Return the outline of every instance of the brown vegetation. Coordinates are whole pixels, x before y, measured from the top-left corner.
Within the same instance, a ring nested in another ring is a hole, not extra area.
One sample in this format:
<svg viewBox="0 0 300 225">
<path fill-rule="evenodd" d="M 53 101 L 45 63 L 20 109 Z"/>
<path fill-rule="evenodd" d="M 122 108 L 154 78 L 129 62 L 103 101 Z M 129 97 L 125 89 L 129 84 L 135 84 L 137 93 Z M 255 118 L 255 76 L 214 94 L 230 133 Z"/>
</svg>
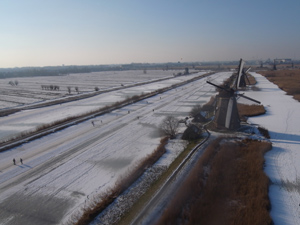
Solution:
<svg viewBox="0 0 300 225">
<path fill-rule="evenodd" d="M 285 91 L 288 95 L 292 95 L 296 100 L 300 101 L 300 69 L 295 69 L 293 70 L 285 70 L 265 71 L 260 71 L 259 73 L 266 77 L 268 80 L 276 84 L 280 88 Z"/>
<path fill-rule="evenodd" d="M 263 171 L 264 160 L 263 156 L 265 152 L 271 149 L 271 143 L 252 140 L 234 141 L 227 139 L 216 139 L 207 149 L 176 194 L 174 199 L 170 203 L 157 224 L 238 224 L 273 224 L 269 214 L 270 204 L 268 196 L 268 192 L 269 180 Z"/>
<path fill-rule="evenodd" d="M 270 137 L 268 129 L 267 129 L 263 127 L 258 127 L 259 132 L 266 138 L 270 139 Z"/>
<path fill-rule="evenodd" d="M 252 75 L 248 74 L 247 74 L 248 79 L 250 83 L 249 82 L 250 85 L 254 85 L 258 82 L 256 80 Z M 248 80 L 247 83 L 248 84 Z"/>
<path fill-rule="evenodd" d="M 237 105 L 238 109 L 239 117 L 240 115 L 241 120 L 246 120 L 245 116 L 246 117 L 248 117 L 262 115 L 266 113 L 266 111 L 263 105 L 252 105 L 242 104 L 238 103 Z"/>
<path fill-rule="evenodd" d="M 143 173 L 144 169 L 154 164 L 165 152 L 165 145 L 167 144 L 168 138 L 164 137 L 166 138 L 161 139 L 161 143 L 153 153 L 147 157 L 142 161 L 135 166 L 135 168 L 130 171 L 128 171 L 128 175 L 122 178 L 116 182 L 115 187 L 100 196 L 99 195 L 99 199 L 95 199 L 94 205 L 89 208 L 85 209 L 83 214 L 74 225 L 84 225 L 88 224 L 103 210 L 111 203 L 113 202 L 116 197 L 124 191 Z"/>
</svg>

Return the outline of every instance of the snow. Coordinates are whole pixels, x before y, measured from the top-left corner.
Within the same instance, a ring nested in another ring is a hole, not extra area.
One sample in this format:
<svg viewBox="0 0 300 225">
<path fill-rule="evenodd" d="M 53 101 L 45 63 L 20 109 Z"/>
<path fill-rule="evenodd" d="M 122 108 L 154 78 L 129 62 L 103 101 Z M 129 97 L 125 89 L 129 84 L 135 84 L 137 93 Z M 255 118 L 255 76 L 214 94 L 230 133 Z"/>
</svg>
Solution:
<svg viewBox="0 0 300 225">
<path fill-rule="evenodd" d="M 124 86 L 148 81 L 152 81 L 168 77 L 173 77 L 173 73 L 178 73 L 178 70 L 147 70 L 145 74 L 143 70 L 130 70 L 128 71 L 109 71 L 86 73 L 73 74 L 57 76 L 48 76 L 26 77 L 10 78 L 0 79 L 0 109 L 1 109 L 19 106 L 25 104 L 32 104 L 38 102 L 42 102 L 47 100 L 51 100 L 72 95 L 78 95 L 74 88 L 77 87 L 80 93 L 94 92 L 96 86 L 101 90 L 106 90 L 124 85 Z M 42 90 L 41 85 L 52 85 L 57 86 L 61 89 L 53 91 L 47 90 Z M 11 81 L 18 81 L 18 86 L 13 86 L 8 83 Z M 68 92 L 68 87 L 71 87 L 71 93 Z M 193 69 L 189 72 L 195 72 Z"/>
<path fill-rule="evenodd" d="M 275 224 L 285 224 L 289 225 L 300 224 L 300 181 L 298 175 L 300 171 L 300 121 L 299 117 L 300 113 L 300 103 L 278 88 L 278 86 L 270 82 L 264 77 L 256 73 L 251 73 L 257 81 L 256 87 L 260 89 L 257 91 L 246 91 L 245 95 L 255 99 L 261 101 L 267 110 L 267 114 L 257 117 L 249 118 L 250 123 L 258 124 L 268 129 L 270 134 L 273 145 L 272 150 L 265 154 L 266 165 L 265 166 L 265 172 L 272 182 L 269 190 L 269 194 L 271 202 L 271 216 Z"/>
<path fill-rule="evenodd" d="M 59 224 L 71 220 L 74 215 L 78 215 L 82 208 L 92 205 L 94 200 L 99 200 L 102 194 L 114 186 L 117 181 L 129 172 L 141 160 L 154 151 L 159 144 L 161 137 L 157 128 L 166 115 L 174 115 L 184 119 L 195 104 L 205 104 L 216 92 L 214 87 L 206 84 L 207 77 L 133 104 L 51 134 L 4 152 L 0 152 L 0 208 L 1 206 L 0 217 L 1 224 L 5 221 L 9 224 L 34 224 Z M 12 115 L 0 118 L 1 127 L 0 132 L 2 136 L 9 128 L 12 133 L 35 128 L 39 124 L 43 124 L 101 106 L 125 98 L 129 94 L 150 90 L 155 90 L 159 87 L 171 85 L 187 79 L 191 79 L 194 75 L 174 78 L 165 82 L 154 83 L 140 87 L 135 87 L 124 90 L 112 92 L 88 99 L 60 105 L 22 111 Z M 159 160 L 160 166 L 168 165 L 184 147 L 184 143 L 178 142 L 170 142 L 167 149 L 167 154 Z M 233 73 L 225 72 L 212 75 L 211 80 L 220 84 Z M 16 167 L 12 163 L 13 157 L 18 161 Z M 24 160 L 23 166 L 19 162 L 20 157 Z M 91 121 L 95 121 L 95 126 L 92 126 Z M 10 212 L 16 212 L 13 216 Z M 3 130 L 2 126 L 7 126 Z M 42 215 L 40 219 L 37 215 Z"/>
<path fill-rule="evenodd" d="M 140 95 L 144 93 L 151 92 L 161 88 L 168 87 L 174 84 L 185 81 L 204 73 L 204 72 L 196 74 L 187 76 L 182 76 L 158 82 L 125 89 L 117 91 L 111 92 L 106 93 L 99 95 L 86 99 L 66 103 L 40 109 L 23 110 L 22 112 L 18 113 L 0 119 L 0 141 L 7 140 L 17 135 L 22 132 L 28 132 L 34 130 L 39 126 L 46 124 L 50 124 L 63 119 L 76 116 L 99 109 L 112 104 L 118 101 L 122 101 L 126 99 L 135 95 Z"/>
<path fill-rule="evenodd" d="M 73 216 L 79 214 L 84 208 L 89 206 L 126 174 L 142 159 L 152 152 L 159 144 L 161 137 L 157 129 L 160 123 L 166 115 L 174 115 L 184 119 L 195 104 L 205 104 L 216 92 L 213 86 L 206 84 L 207 79 L 219 84 L 232 74 L 228 72 L 215 74 L 211 78 L 205 78 L 136 103 L 54 133 L 1 153 L 0 155 L 0 224 L 60 224 L 64 222 L 72 221 Z M 269 192 L 271 203 L 271 216 L 275 224 L 300 224 L 300 184 L 298 176 L 300 169 L 300 119 L 300 104 L 262 76 L 256 73 L 252 73 L 258 82 L 255 88 L 244 91 L 246 96 L 253 98 L 262 102 L 268 112 L 264 115 L 250 118 L 248 122 L 265 127 L 269 130 L 273 147 L 265 156 L 266 161 L 265 170 L 271 181 Z M 113 92 L 88 99 L 60 105 L 24 111 L 5 117 L 0 118 L 0 134 L 2 139 L 20 132 L 36 128 L 37 126 L 100 107 L 139 93 L 148 92 L 191 78 L 183 76 L 174 78 L 165 82 L 154 83 Z M 159 161 L 157 165 L 161 167 L 167 166 L 183 150 L 185 142 L 170 141 L 167 148 L 167 152 Z M 240 97 L 239 101 L 251 104 L 253 103 Z M 17 161 L 17 166 L 13 166 L 12 161 L 14 157 Z M 19 158 L 23 158 L 24 164 L 20 165 Z M 96 124 L 93 128 L 91 120 Z M 35 217 L 41 214 L 41 218 Z"/>
</svg>

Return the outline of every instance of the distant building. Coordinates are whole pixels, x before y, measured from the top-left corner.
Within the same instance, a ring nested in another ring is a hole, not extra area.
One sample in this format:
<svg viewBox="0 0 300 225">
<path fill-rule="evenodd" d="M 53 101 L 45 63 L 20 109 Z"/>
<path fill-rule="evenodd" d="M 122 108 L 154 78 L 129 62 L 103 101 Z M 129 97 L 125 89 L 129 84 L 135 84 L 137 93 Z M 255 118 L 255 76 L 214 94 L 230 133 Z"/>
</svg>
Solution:
<svg viewBox="0 0 300 225">
<path fill-rule="evenodd" d="M 274 62 L 277 64 L 289 64 L 293 63 L 292 59 L 286 58 L 288 59 L 274 59 Z"/>
</svg>

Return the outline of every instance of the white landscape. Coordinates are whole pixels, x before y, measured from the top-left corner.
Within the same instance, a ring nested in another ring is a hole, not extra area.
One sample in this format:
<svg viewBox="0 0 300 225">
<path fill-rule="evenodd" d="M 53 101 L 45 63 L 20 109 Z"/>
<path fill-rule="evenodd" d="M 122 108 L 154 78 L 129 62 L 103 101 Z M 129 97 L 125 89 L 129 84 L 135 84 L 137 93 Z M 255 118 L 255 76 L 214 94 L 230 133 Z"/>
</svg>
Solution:
<svg viewBox="0 0 300 225">
<path fill-rule="evenodd" d="M 46 136 L 6 151 L 0 153 L 0 223 L 10 225 L 21 224 L 54 224 L 69 223 L 76 214 L 80 214 L 83 208 L 111 187 L 142 159 L 154 151 L 159 144 L 161 137 L 158 128 L 165 116 L 173 115 L 179 118 L 187 117 L 193 105 L 206 103 L 216 92 L 214 87 L 206 83 L 207 77 L 154 96 L 150 98 L 127 106 Z M 246 95 L 262 102 L 268 112 L 264 116 L 250 118 L 249 122 L 263 126 L 269 130 L 274 148 L 265 155 L 266 163 L 265 171 L 272 181 L 270 188 L 271 210 L 271 216 L 275 224 L 300 224 L 300 203 L 298 171 L 300 172 L 300 156 L 299 152 L 300 146 L 300 106 L 298 102 L 257 73 L 252 73 L 257 80 L 258 91 L 246 90 Z M 150 92 L 159 88 L 168 86 L 191 78 L 196 75 L 178 77 L 162 82 L 145 85 L 99 95 L 92 98 L 43 108 L 28 110 L 0 118 L 0 136 L 2 140 L 16 135 L 20 132 L 31 130 L 40 125 L 107 105 L 133 95 Z M 167 166 L 186 145 L 183 141 L 168 143 L 166 154 L 157 163 L 162 166 Z M 213 74 L 209 79 L 219 85 L 232 74 L 232 71 Z M 17 159 L 17 166 L 13 165 L 12 158 Z M 23 165 L 18 161 L 21 157 L 24 161 Z M 155 78 L 162 78 L 159 74 Z M 91 124 L 93 120 L 95 127 Z"/>
<path fill-rule="evenodd" d="M 215 88 L 205 83 L 205 78 L 147 99 L 93 119 L 52 134 L 1 153 L 0 162 L 0 172 L 1 192 L 0 197 L 2 210 L 0 214 L 1 222 L 8 224 L 17 224 L 21 221 L 25 224 L 49 224 L 66 222 L 84 206 L 92 203 L 94 199 L 109 188 L 114 186 L 115 182 L 130 171 L 135 164 L 154 151 L 159 144 L 161 138 L 158 127 L 164 117 L 171 114 L 183 118 L 188 116 L 190 109 L 196 104 L 203 104 L 209 100 L 211 96 L 215 94 Z M 86 100 L 86 105 L 79 102 L 68 103 L 64 106 L 55 106 L 23 111 L 3 118 L 3 125 L 16 122 L 11 131 L 15 133 L 22 131 L 24 126 L 30 128 L 40 123 L 46 123 L 60 116 L 66 116 L 70 113 L 81 113 L 83 108 L 87 110 L 98 105 L 109 104 L 119 98 L 123 98 L 129 94 L 152 90 L 177 83 L 186 79 L 192 79 L 195 75 L 172 78 L 165 83 L 146 85 L 144 89 L 136 88 L 125 89 L 120 92 L 106 94 Z M 232 74 L 227 72 L 216 74 L 211 78 L 220 83 Z M 17 159 L 17 166 L 13 166 L 12 162 L 13 158 Z M 20 165 L 19 158 L 24 159 L 24 164 Z M 66 111 L 69 104 L 74 104 Z M 95 126 L 90 123 L 94 120 Z"/>
<path fill-rule="evenodd" d="M 299 180 L 300 169 L 300 105 L 298 101 L 289 96 L 276 85 L 270 82 L 264 77 L 256 73 L 251 73 L 256 79 L 258 83 L 255 85 L 261 90 L 257 91 L 250 91 L 246 92 L 247 96 L 260 100 L 267 110 L 266 114 L 262 116 L 250 118 L 249 122 L 261 125 L 269 130 L 270 135 L 273 146 L 272 150 L 265 155 L 266 162 L 265 171 L 271 181 L 271 185 L 269 190 L 269 194 L 271 202 L 271 216 L 275 224 L 282 224 L 291 225 L 300 224 L 300 178 Z"/>
<path fill-rule="evenodd" d="M 143 94 L 149 93 L 161 88 L 167 87 L 180 82 L 194 78 L 200 74 L 194 74 L 187 76 L 182 76 L 170 79 L 131 88 L 122 89 L 118 91 L 110 92 L 101 94 L 101 97 L 97 96 L 82 100 L 71 102 L 50 107 L 42 108 L 38 110 L 25 110 L 20 113 L 16 113 L 8 117 L 3 117 L 0 122 L 0 141 L 4 141 L 12 138 L 22 132 L 26 132 L 31 131 L 42 125 L 48 124 L 73 116 L 79 115 L 111 105 L 116 102 L 125 100 L 130 97 Z M 131 82 L 131 84 L 136 82 L 134 75 L 138 77 L 143 76 L 142 72 L 134 72 L 133 76 L 130 71 L 124 71 L 114 76 L 110 76 L 111 74 L 105 76 L 101 73 L 93 76 L 100 80 L 101 78 L 106 79 L 101 82 L 102 86 L 110 85 L 111 89 L 121 81 Z M 161 71 L 162 74 L 159 76 L 157 71 L 149 71 L 147 76 L 144 75 L 144 81 L 154 81 L 150 79 L 152 73 L 154 78 L 160 78 L 171 77 L 165 75 L 169 75 L 175 71 Z M 58 81 L 59 78 L 55 78 L 57 83 L 69 82 L 69 79 L 65 80 L 66 78 L 62 75 L 62 80 Z M 47 82 L 49 78 L 39 77 L 39 83 Z M 26 86 L 21 89 L 35 90 L 30 86 L 22 85 Z M 81 75 L 81 80 L 85 80 L 87 75 Z M 38 84 L 36 88 L 41 88 Z M 16 89 L 19 87 L 13 87 Z M 35 102 L 31 104 L 37 103 Z"/>
<path fill-rule="evenodd" d="M 148 81 L 151 81 L 168 77 L 173 77 L 174 73 L 178 74 L 178 70 L 149 70 L 145 71 L 139 70 L 130 70 L 128 71 L 112 71 L 72 74 L 57 76 L 24 77 L 10 78 L 0 79 L 0 109 L 13 107 L 40 102 L 53 99 L 78 95 L 75 89 L 76 86 L 79 90 L 79 94 L 89 93 L 95 91 L 95 87 L 98 87 L 100 91 L 103 90 L 108 90 L 112 88 L 136 84 Z M 42 89 L 42 85 L 49 85 L 58 86 L 60 90 L 52 91 Z M 10 85 L 11 82 L 19 84 L 15 86 Z M 68 87 L 71 87 L 71 93 L 68 92 Z"/>
</svg>

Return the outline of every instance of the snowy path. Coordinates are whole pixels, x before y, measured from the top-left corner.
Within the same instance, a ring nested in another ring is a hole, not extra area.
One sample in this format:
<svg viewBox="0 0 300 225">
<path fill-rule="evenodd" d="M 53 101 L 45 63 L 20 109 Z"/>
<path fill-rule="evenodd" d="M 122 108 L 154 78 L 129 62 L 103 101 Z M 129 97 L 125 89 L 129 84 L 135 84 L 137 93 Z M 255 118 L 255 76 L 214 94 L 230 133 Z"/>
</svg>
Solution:
<svg viewBox="0 0 300 225">
<path fill-rule="evenodd" d="M 291 225 L 300 224 L 300 115 L 300 103 L 289 96 L 275 85 L 262 76 L 256 73 L 252 73 L 258 82 L 257 86 L 261 91 L 252 91 L 246 92 L 246 95 L 261 101 L 266 108 L 267 112 L 265 115 L 252 118 L 249 121 L 260 125 L 266 127 L 269 131 L 273 145 L 273 149 L 265 155 L 266 163 L 265 171 L 273 183 L 270 187 L 271 212 L 271 216 L 275 224 L 284 224 Z"/>
<path fill-rule="evenodd" d="M 93 198 L 114 185 L 117 180 L 125 174 L 140 160 L 152 152 L 159 144 L 161 138 L 157 129 L 163 118 L 167 115 L 172 114 L 182 118 L 187 116 L 192 107 L 196 104 L 202 104 L 206 102 L 216 93 L 214 87 L 206 84 L 207 77 L 176 89 L 158 95 L 93 119 L 96 127 L 92 126 L 91 121 L 87 121 L 28 143 L 13 149 L 0 153 L 0 223 L 12 225 L 21 224 L 59 224 L 66 221 L 83 206 L 92 202 Z M 231 72 L 214 74 L 211 79 L 218 83 L 229 77 Z M 28 121 L 35 122 L 34 116 L 39 114 L 35 113 L 28 117 Z M 12 162 L 13 157 L 17 159 L 18 164 L 13 167 Z M 114 101 L 119 93 L 106 100 Z M 53 108 L 48 107 L 50 116 L 54 113 Z M 19 158 L 24 158 L 24 164 L 20 165 Z M 86 102 L 82 102 L 83 108 Z M 151 89 L 155 88 L 152 83 Z"/>
</svg>

